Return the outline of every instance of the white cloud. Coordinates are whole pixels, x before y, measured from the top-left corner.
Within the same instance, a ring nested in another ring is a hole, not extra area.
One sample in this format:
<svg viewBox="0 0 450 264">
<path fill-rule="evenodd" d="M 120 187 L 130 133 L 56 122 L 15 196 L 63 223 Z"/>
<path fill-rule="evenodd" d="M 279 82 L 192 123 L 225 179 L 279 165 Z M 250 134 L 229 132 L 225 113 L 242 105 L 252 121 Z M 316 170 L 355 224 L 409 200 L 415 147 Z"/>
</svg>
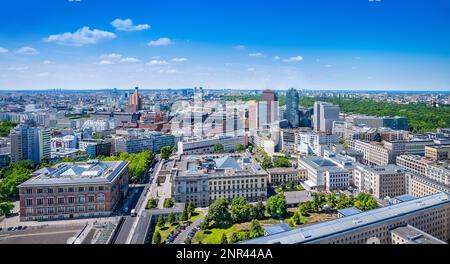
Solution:
<svg viewBox="0 0 450 264">
<path fill-rule="evenodd" d="M 102 65 L 110 65 L 114 64 L 114 62 L 109 60 L 102 60 L 97 64 Z"/>
<path fill-rule="evenodd" d="M 74 46 L 81 46 L 100 43 L 100 41 L 114 39 L 118 37 L 114 33 L 106 31 L 95 29 L 91 30 L 90 28 L 85 26 L 85 27 L 78 29 L 75 33 L 68 32 L 60 34 L 52 35 L 45 39 L 44 40 L 45 42 L 54 43 L 61 45 Z"/>
<path fill-rule="evenodd" d="M 275 60 L 279 60 L 282 59 L 278 56 L 274 56 L 273 59 Z"/>
<path fill-rule="evenodd" d="M 121 54 L 112 53 L 110 54 L 104 54 L 100 56 L 101 59 L 115 61 L 119 60 L 123 57 L 122 56 Z"/>
<path fill-rule="evenodd" d="M 0 48 L 0 54 L 3 53 L 7 53 L 10 51 L 8 49 L 1 47 Z"/>
<path fill-rule="evenodd" d="M 333 66 L 330 64 L 326 64 L 325 67 L 330 68 Z"/>
<path fill-rule="evenodd" d="M 131 57 L 127 57 L 120 60 L 121 63 L 136 63 L 140 62 L 140 60 L 136 58 Z"/>
<path fill-rule="evenodd" d="M 169 74 L 173 74 L 179 72 L 175 69 L 162 69 L 158 71 L 160 72 L 158 73 Z"/>
<path fill-rule="evenodd" d="M 298 62 L 303 60 L 303 57 L 301 56 L 293 56 L 295 57 L 291 57 L 289 58 L 284 60 L 284 62 Z"/>
<path fill-rule="evenodd" d="M 168 63 L 166 61 L 162 60 L 151 60 L 151 61 L 146 64 L 149 65 L 167 65 Z"/>
<path fill-rule="evenodd" d="M 49 60 L 45 60 L 42 62 L 44 65 L 48 65 L 53 64 L 53 62 Z"/>
<path fill-rule="evenodd" d="M 151 59 L 160 59 L 162 57 L 160 56 L 155 56 L 151 57 Z"/>
<path fill-rule="evenodd" d="M 245 50 L 246 48 L 246 46 L 242 45 L 237 45 L 239 46 L 235 46 L 234 49 L 237 50 Z"/>
<path fill-rule="evenodd" d="M 189 60 L 186 58 L 174 58 L 170 60 L 173 62 L 185 62 Z"/>
<path fill-rule="evenodd" d="M 129 31 L 127 32 L 134 31 L 139 31 L 149 29 L 151 28 L 151 26 L 147 24 L 133 25 L 133 21 L 131 19 L 127 19 L 123 20 L 118 18 L 111 22 L 111 25 L 116 28 L 116 30 L 123 31 Z"/>
<path fill-rule="evenodd" d="M 17 50 L 16 51 L 17 54 L 30 55 L 36 55 L 40 53 L 39 51 L 34 48 L 27 46 L 28 47 L 23 47 Z"/>
<path fill-rule="evenodd" d="M 251 67 L 252 68 L 248 68 L 247 71 L 251 72 L 255 71 L 255 68 Z"/>
<path fill-rule="evenodd" d="M 263 54 L 258 52 L 259 53 L 249 53 L 248 56 L 251 57 L 259 57 L 257 58 L 262 57 L 263 57 Z"/>
<path fill-rule="evenodd" d="M 172 44 L 172 43 L 171 39 L 167 38 L 158 38 L 160 39 L 150 41 L 148 44 L 150 46 L 161 46 L 168 45 Z"/>
</svg>

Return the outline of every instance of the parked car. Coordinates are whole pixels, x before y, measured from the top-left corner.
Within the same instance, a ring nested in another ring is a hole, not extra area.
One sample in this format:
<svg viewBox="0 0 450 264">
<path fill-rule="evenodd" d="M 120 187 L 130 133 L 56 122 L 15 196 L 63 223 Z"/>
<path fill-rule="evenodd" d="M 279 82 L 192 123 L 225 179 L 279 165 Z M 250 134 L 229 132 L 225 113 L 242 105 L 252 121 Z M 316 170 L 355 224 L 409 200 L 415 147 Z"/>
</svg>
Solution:
<svg viewBox="0 0 450 264">
<path fill-rule="evenodd" d="M 11 231 L 12 231 L 13 227 L 10 227 L 6 230 Z"/>
</svg>

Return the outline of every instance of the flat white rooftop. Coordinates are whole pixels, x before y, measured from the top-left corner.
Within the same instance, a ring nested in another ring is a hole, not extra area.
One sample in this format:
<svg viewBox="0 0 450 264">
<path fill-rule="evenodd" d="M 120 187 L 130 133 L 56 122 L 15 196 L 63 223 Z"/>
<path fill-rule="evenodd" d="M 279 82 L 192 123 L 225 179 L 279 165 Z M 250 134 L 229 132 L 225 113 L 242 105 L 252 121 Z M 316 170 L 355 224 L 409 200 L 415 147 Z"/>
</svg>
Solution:
<svg viewBox="0 0 450 264">
<path fill-rule="evenodd" d="M 274 235 L 262 237 L 242 242 L 242 244 L 293 244 L 312 243 L 317 240 L 349 231 L 369 225 L 392 219 L 441 205 L 450 204 L 450 194 L 443 193 L 439 193 L 430 196 L 424 197 L 390 206 L 373 210 L 350 216 L 311 225 L 285 232 L 279 233 Z"/>
</svg>

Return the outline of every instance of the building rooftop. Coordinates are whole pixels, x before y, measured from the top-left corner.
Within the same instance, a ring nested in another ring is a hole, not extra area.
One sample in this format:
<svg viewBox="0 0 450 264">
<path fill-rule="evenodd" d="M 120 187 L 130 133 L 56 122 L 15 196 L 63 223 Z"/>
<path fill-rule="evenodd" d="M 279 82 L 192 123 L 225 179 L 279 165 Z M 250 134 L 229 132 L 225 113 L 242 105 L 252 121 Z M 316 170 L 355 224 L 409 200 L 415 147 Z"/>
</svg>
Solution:
<svg viewBox="0 0 450 264">
<path fill-rule="evenodd" d="M 348 208 L 343 209 L 339 210 L 338 209 L 338 214 L 342 215 L 344 217 L 350 216 L 362 213 L 363 212 L 359 209 L 355 207 L 350 207 Z"/>
<path fill-rule="evenodd" d="M 392 233 L 400 237 L 405 240 L 406 240 L 406 244 L 448 244 L 412 226 L 408 225 L 404 226 L 398 227 L 390 231 Z"/>
<path fill-rule="evenodd" d="M 336 235 L 377 223 L 430 208 L 440 205 L 450 204 L 450 194 L 442 193 L 436 194 L 397 204 L 364 212 L 350 216 L 337 219 L 309 225 L 300 228 L 285 232 L 242 242 L 244 244 L 291 244 L 312 243 L 317 240 L 331 236 Z"/>
<path fill-rule="evenodd" d="M 265 226 L 263 227 L 267 235 L 272 235 L 287 231 L 290 231 L 291 229 L 288 224 L 284 223 L 280 224 L 276 224 Z"/>
<path fill-rule="evenodd" d="M 44 168 L 33 173 L 34 177 L 18 186 L 21 187 L 28 187 L 38 185 L 71 184 L 92 183 L 96 184 L 107 183 L 111 183 L 128 164 L 129 163 L 125 161 L 109 162 L 105 162 L 94 160 L 91 161 L 74 163 L 62 163 L 50 168 Z"/>
</svg>

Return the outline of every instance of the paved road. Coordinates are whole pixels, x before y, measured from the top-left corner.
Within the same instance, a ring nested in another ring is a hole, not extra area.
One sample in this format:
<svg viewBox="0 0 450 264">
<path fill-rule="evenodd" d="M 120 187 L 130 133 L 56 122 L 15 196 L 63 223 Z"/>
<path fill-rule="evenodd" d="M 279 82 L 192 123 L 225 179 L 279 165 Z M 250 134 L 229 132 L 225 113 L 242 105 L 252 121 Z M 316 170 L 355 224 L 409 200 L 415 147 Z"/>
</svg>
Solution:
<svg viewBox="0 0 450 264">
<path fill-rule="evenodd" d="M 174 241 L 173 245 L 174 244 L 183 244 L 187 237 L 190 231 L 194 229 L 194 227 L 199 226 L 200 226 L 201 223 L 206 216 L 206 212 L 202 210 L 204 214 L 204 215 L 195 221 L 179 234 Z"/>
<path fill-rule="evenodd" d="M 135 229 L 139 222 L 142 214 L 142 212 L 145 208 L 145 204 L 148 196 L 151 192 L 151 187 L 153 186 L 154 178 L 157 172 L 157 169 L 152 173 L 147 173 L 142 183 L 137 185 L 138 188 L 142 188 L 142 192 L 135 198 L 137 200 L 134 206 L 129 208 L 129 212 L 134 208 L 137 212 L 137 217 L 126 216 L 123 224 L 120 229 L 114 244 L 126 244 L 130 243 Z M 159 167 L 160 162 L 159 161 L 159 154 L 154 158 L 158 161 L 154 165 L 155 168 Z"/>
</svg>

